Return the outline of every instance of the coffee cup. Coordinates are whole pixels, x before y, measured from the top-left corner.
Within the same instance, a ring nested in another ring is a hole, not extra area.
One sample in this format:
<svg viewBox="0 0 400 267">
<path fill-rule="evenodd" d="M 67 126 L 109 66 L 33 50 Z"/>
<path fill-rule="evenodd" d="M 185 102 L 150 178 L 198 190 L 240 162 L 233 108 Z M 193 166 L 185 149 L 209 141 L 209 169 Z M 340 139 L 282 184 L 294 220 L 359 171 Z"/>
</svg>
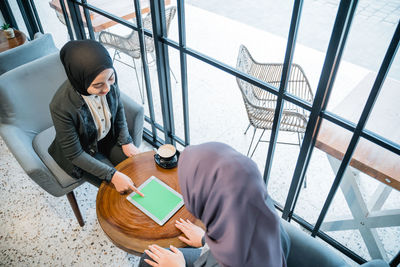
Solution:
<svg viewBox="0 0 400 267">
<path fill-rule="evenodd" d="M 164 144 L 166 145 L 162 145 L 158 148 L 157 153 L 161 160 L 162 159 L 164 161 L 169 161 L 173 159 L 176 154 L 177 150 L 176 149 L 173 145 L 169 144 Z"/>
</svg>

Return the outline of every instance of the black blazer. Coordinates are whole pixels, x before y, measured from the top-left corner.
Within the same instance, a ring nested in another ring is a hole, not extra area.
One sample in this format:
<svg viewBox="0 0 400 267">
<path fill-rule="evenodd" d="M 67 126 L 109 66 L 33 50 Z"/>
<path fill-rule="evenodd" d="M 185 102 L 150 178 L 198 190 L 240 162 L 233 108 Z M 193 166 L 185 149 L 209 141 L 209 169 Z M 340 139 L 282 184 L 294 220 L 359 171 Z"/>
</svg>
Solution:
<svg viewBox="0 0 400 267">
<path fill-rule="evenodd" d="M 51 155 L 61 168 L 74 178 L 82 178 L 83 172 L 87 172 L 99 178 L 110 182 L 112 177 L 116 170 L 93 157 L 98 150 L 97 145 L 97 130 L 93 118 L 87 105 L 80 94 L 74 89 L 68 80 L 58 89 L 50 104 L 50 110 L 56 133 L 55 139 L 48 149 L 49 154 Z M 113 84 L 106 96 L 111 115 L 111 126 L 110 133 L 113 140 L 120 145 L 131 143 L 132 139 L 129 134 L 123 106 L 120 99 L 120 92 L 117 84 Z"/>
</svg>

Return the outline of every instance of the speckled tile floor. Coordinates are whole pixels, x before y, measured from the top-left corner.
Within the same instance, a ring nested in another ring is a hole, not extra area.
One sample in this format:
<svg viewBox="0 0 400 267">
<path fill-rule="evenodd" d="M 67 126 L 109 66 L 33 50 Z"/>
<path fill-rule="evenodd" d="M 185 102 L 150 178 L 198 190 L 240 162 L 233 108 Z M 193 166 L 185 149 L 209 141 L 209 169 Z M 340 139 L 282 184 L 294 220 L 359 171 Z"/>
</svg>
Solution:
<svg viewBox="0 0 400 267">
<path fill-rule="evenodd" d="M 42 189 L 27 176 L 9 151 L 3 140 L 0 137 L 0 266 L 137 266 L 139 258 L 129 254 L 114 246 L 106 236 L 98 223 L 95 209 L 97 189 L 90 184 L 86 183 L 74 190 L 78 202 L 85 222 L 84 228 L 79 226 L 66 197 L 53 197 Z M 146 146 L 142 144 L 141 149 L 146 150 Z"/>
</svg>

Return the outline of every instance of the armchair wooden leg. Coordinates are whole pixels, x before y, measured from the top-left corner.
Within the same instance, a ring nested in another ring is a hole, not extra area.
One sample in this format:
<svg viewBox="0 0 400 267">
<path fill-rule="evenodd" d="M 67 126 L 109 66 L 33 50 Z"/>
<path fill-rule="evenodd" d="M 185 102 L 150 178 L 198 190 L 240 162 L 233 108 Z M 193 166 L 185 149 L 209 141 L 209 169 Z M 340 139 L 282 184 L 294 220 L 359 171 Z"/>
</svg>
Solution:
<svg viewBox="0 0 400 267">
<path fill-rule="evenodd" d="M 69 201 L 75 215 L 77 219 L 80 226 L 82 227 L 84 226 L 84 222 L 77 202 L 73 191 L 72 191 L 67 194 L 67 197 Z"/>
</svg>

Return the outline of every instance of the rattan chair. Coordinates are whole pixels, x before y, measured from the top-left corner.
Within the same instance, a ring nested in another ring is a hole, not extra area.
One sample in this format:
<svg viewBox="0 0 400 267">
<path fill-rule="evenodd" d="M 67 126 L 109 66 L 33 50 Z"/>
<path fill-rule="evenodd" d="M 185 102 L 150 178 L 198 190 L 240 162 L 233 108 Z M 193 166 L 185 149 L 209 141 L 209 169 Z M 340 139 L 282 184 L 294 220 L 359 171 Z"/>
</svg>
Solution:
<svg viewBox="0 0 400 267">
<path fill-rule="evenodd" d="M 125 36 L 117 35 L 117 34 L 105 31 L 102 31 L 99 36 L 99 42 L 108 47 L 114 48 L 115 50 L 113 58 L 113 62 L 115 60 L 135 69 L 136 76 L 140 94 L 143 105 L 144 103 L 144 93 L 143 70 L 143 66 L 141 66 L 141 85 L 140 85 L 138 72 L 136 63 L 135 59 L 140 61 L 141 56 L 139 39 L 137 31 L 133 31 L 129 34 Z M 145 36 L 145 42 L 146 52 L 151 55 L 152 61 L 146 63 L 151 65 L 155 60 L 154 49 L 154 45 L 153 38 Z M 166 23 L 167 33 L 168 33 L 171 21 L 172 21 L 176 13 L 176 6 L 171 6 L 165 10 Z M 119 53 L 123 53 L 133 58 L 133 66 L 126 63 L 120 60 L 116 59 L 116 55 L 120 58 Z M 149 14 L 145 17 L 144 17 L 142 22 L 145 29 L 152 31 L 152 26 L 151 15 Z M 171 72 L 176 82 L 178 82 L 174 74 L 171 69 Z"/>
<path fill-rule="evenodd" d="M 269 142 L 262 140 L 265 131 L 272 129 L 277 98 L 274 94 L 255 86 L 237 77 L 237 82 L 241 92 L 250 123 L 245 132 L 246 134 L 251 125 L 254 127 L 254 132 L 247 154 L 249 156 L 257 129 L 261 129 L 262 133 L 257 142 L 250 156 L 251 158 L 260 142 Z M 278 63 L 259 63 L 254 60 L 245 46 L 241 45 L 239 51 L 237 62 L 237 69 L 245 73 L 268 83 L 279 88 L 283 65 Z M 283 107 L 280 126 L 281 131 L 293 132 L 298 134 L 298 143 L 289 143 L 277 142 L 283 144 L 300 145 L 305 131 L 308 119 L 308 115 L 305 110 L 285 100 Z M 304 100 L 312 103 L 313 99 L 313 95 L 308 80 L 300 66 L 296 64 L 292 64 L 287 87 L 287 92 Z"/>
</svg>

